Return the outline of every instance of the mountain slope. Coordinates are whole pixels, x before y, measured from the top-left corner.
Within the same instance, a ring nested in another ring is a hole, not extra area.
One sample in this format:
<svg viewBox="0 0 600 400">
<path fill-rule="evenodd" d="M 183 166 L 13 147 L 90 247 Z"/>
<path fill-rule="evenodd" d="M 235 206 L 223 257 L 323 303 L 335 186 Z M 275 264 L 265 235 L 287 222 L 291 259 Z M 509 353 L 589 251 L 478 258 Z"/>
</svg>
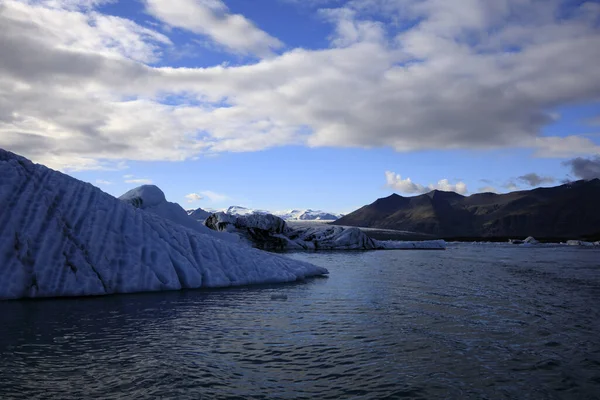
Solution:
<svg viewBox="0 0 600 400">
<path fill-rule="evenodd" d="M 197 221 L 202 222 L 211 215 L 211 213 L 201 208 L 197 208 L 197 209 L 188 210 L 186 211 L 188 215 L 188 216 Z"/>
<path fill-rule="evenodd" d="M 0 299 L 35 297 L 98 295 L 145 291 L 172 290 L 184 288 L 221 287 L 270 282 L 288 282 L 328 272 L 323 268 L 230 243 L 185 227 L 110 196 L 93 186 L 29 161 L 12 153 L 0 149 Z"/>
<path fill-rule="evenodd" d="M 404 197 L 394 194 L 363 207 L 335 221 L 336 225 L 358 226 L 415 231 L 445 237 L 501 237 L 506 236 L 579 237 L 599 231 L 600 222 L 600 180 L 596 179 L 589 181 L 579 181 L 551 188 L 541 188 L 504 194 L 480 193 L 465 197 L 452 192 L 435 191 L 415 197 Z"/>
</svg>

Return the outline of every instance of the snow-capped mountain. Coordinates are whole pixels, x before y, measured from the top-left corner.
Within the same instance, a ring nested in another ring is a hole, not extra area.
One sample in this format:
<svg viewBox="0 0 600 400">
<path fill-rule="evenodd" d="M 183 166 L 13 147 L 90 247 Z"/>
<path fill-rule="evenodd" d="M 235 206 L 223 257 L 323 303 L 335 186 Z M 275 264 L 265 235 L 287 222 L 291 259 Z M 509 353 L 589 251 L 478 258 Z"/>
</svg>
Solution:
<svg viewBox="0 0 600 400">
<path fill-rule="evenodd" d="M 291 221 L 296 220 L 298 221 L 303 220 L 336 220 L 343 216 L 343 214 L 338 214 L 327 212 L 320 210 L 304 209 L 306 210 L 290 210 L 286 211 L 276 212 L 273 214 L 279 216 L 285 220 Z"/>
<path fill-rule="evenodd" d="M 212 213 L 208 211 L 201 208 L 196 208 L 198 209 L 186 210 L 186 211 L 188 215 L 189 216 L 193 218 L 194 220 L 203 222 L 203 221 Z"/>
<path fill-rule="evenodd" d="M 344 215 L 342 214 L 331 213 L 319 210 L 305 209 L 296 209 L 281 211 L 270 211 L 258 209 L 253 209 L 240 206 L 231 206 L 225 209 L 213 210 L 211 212 L 223 212 L 230 215 L 243 216 L 250 215 L 255 213 L 262 214 L 271 214 L 279 217 L 285 220 L 290 221 L 315 220 L 329 221 L 336 220 Z"/>
<path fill-rule="evenodd" d="M 254 213 L 265 214 L 269 214 L 270 212 L 265 210 L 255 209 L 248 208 L 240 206 L 231 206 L 226 209 L 221 211 L 227 213 L 225 214 L 236 215 L 241 215 L 239 216 L 254 214 Z"/>
<path fill-rule="evenodd" d="M 168 211 L 178 222 L 164 218 L 159 213 L 175 209 L 168 205 L 161 191 L 151 187 L 131 192 L 121 201 L 93 186 L 42 166 L 0 148 L 0 299 L 95 295 L 208 287 L 223 287 L 262 283 L 288 282 L 327 273 L 325 269 L 311 264 L 268 253 L 219 239 L 212 234 L 204 233 L 189 225 L 190 218 L 181 210 L 188 221 Z"/>
</svg>

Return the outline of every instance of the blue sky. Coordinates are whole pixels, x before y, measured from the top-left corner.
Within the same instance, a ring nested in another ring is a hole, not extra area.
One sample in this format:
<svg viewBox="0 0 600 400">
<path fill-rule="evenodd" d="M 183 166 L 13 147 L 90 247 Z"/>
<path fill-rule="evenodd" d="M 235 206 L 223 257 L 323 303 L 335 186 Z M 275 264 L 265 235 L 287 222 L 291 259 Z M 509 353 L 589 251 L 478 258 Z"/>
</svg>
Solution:
<svg viewBox="0 0 600 400">
<path fill-rule="evenodd" d="M 316 208 L 334 212 L 348 212 L 393 192 L 412 196 L 436 188 L 470 194 L 488 190 L 498 192 L 559 184 L 563 181 L 586 177 L 573 159 L 600 165 L 600 6 L 597 2 L 510 0 L 492 2 L 481 0 L 259 0 L 120 0 L 6 0 L 0 14 L 3 31 L 0 52 L 12 55 L 0 61 L 0 146 L 89 182 L 116 196 L 142 183 L 155 183 L 173 200 L 188 208 L 222 208 L 233 204 L 262 209 Z"/>
</svg>

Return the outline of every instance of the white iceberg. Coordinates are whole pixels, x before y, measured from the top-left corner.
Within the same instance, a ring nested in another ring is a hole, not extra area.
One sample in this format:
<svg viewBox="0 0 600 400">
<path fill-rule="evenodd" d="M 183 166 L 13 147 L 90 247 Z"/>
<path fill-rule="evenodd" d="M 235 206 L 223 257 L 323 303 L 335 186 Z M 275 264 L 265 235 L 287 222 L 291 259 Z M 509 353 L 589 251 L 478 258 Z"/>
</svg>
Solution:
<svg viewBox="0 0 600 400">
<path fill-rule="evenodd" d="M 578 240 L 568 240 L 566 244 L 570 246 L 576 246 L 591 247 L 596 246 L 600 243 L 598 242 L 593 242 Z"/>
<path fill-rule="evenodd" d="M 0 298 L 7 299 L 34 297 L 76 296 L 209 287 L 223 287 L 261 283 L 292 282 L 311 276 L 326 274 L 327 269 L 225 241 L 191 227 L 186 227 L 155 214 L 118 200 L 95 187 L 0 149 Z M 163 202 L 154 190 L 141 196 L 147 208 Z"/>
<path fill-rule="evenodd" d="M 539 244 L 539 241 L 534 238 L 535 237 L 529 236 L 527 238 L 523 240 L 517 239 L 509 239 L 509 243 L 511 244 L 524 245 L 534 245 Z"/>
<path fill-rule="evenodd" d="M 205 222 L 206 226 L 217 231 L 234 233 L 239 235 L 251 244 L 259 248 L 285 250 L 296 249 L 303 250 L 365 250 L 388 249 L 445 249 L 446 245 L 444 240 L 424 241 L 381 241 L 373 239 L 360 229 L 355 227 L 345 227 L 333 225 L 322 225 L 296 226 L 292 228 L 282 219 L 276 215 L 258 213 L 240 216 L 219 212 L 211 215 Z"/>
<path fill-rule="evenodd" d="M 292 249 L 294 243 L 297 248 L 301 248 L 313 250 L 372 250 L 380 248 L 375 240 L 371 238 L 358 228 L 353 227 L 347 228 L 336 226 L 325 225 L 323 226 L 312 226 L 296 229 L 288 235 Z"/>
<path fill-rule="evenodd" d="M 425 240 L 423 241 L 376 241 L 379 247 L 384 249 L 413 250 L 442 250 L 446 249 L 447 243 L 443 240 Z"/>
<path fill-rule="evenodd" d="M 118 199 L 128 203 L 135 207 L 157 215 L 200 233 L 212 235 L 221 239 L 234 242 L 239 242 L 239 238 L 235 235 L 226 234 L 214 231 L 208 228 L 202 223 L 189 217 L 188 213 L 177 203 L 168 202 L 164 194 L 161 189 L 154 185 L 143 185 L 125 193 Z"/>
</svg>

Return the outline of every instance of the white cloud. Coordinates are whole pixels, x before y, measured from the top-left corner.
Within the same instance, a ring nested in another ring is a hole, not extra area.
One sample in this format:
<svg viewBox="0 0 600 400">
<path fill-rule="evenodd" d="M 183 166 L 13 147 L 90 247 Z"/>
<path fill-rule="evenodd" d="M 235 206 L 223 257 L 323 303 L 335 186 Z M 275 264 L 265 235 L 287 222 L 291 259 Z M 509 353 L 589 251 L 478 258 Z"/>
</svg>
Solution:
<svg viewBox="0 0 600 400">
<path fill-rule="evenodd" d="M 538 157 L 571 157 L 600 154 L 600 146 L 587 137 L 539 137 L 542 128 L 555 119 L 551 111 L 562 105 L 591 101 L 600 97 L 600 29 L 596 24 L 600 8 L 588 2 L 562 16 L 559 2 L 456 0 L 367 0 L 347 2 L 345 8 L 320 12 L 335 25 L 330 49 L 316 50 L 295 49 L 250 65 L 203 68 L 156 68 L 147 64 L 161 58 L 164 47 L 173 45 L 167 36 L 126 19 L 103 15 L 94 8 L 96 0 L 31 2 L 2 0 L 0 16 L 0 54 L 11 56 L 0 57 L 0 145 L 57 169 L 110 169 L 124 160 L 178 160 L 226 151 L 252 151 L 286 145 L 357 147 L 390 147 L 399 151 L 530 147 Z M 194 25 L 208 21 L 204 33 L 228 48 L 241 52 L 265 54 L 279 45 L 245 18 L 231 14 L 219 0 L 163 2 L 152 1 L 162 18 L 186 29 L 201 29 Z M 188 7 L 195 20 L 179 15 Z M 411 26 L 406 31 L 396 32 L 397 26 Z M 180 102 L 164 103 L 165 95 Z"/>
<path fill-rule="evenodd" d="M 284 46 L 281 42 L 260 29 L 250 21 L 240 14 L 231 14 L 225 4 L 220 0 L 145 0 L 146 10 L 149 14 L 171 26 L 177 27 L 208 36 L 217 43 L 234 52 L 245 54 L 252 54 L 260 56 L 270 56 L 273 50 Z"/>
<path fill-rule="evenodd" d="M 187 202 L 190 203 L 194 203 L 202 199 L 204 197 L 196 193 L 191 193 L 184 196 Z"/>
<path fill-rule="evenodd" d="M 111 185 L 112 183 L 111 181 L 100 179 L 96 179 L 96 184 L 101 185 Z"/>
<path fill-rule="evenodd" d="M 458 193 L 463 195 L 468 193 L 467 187 L 464 182 L 458 182 L 454 184 L 449 183 L 448 179 L 441 179 L 437 184 L 433 185 L 429 184 L 429 189 L 434 190 L 450 191 Z"/>
<path fill-rule="evenodd" d="M 401 175 L 390 171 L 385 171 L 386 181 L 386 186 L 403 193 L 414 194 L 419 194 L 426 193 L 433 190 L 450 191 L 458 193 L 463 195 L 468 193 L 467 185 L 463 182 L 458 182 L 455 184 L 451 184 L 448 179 L 442 179 L 437 182 L 437 184 L 431 184 L 424 186 L 414 182 L 409 178 L 402 179 Z"/>
<path fill-rule="evenodd" d="M 395 173 L 390 171 L 385 171 L 386 181 L 386 186 L 403 193 L 407 193 L 412 194 L 416 193 L 420 194 L 428 191 L 427 188 L 422 185 L 414 183 L 410 178 L 402 179 L 401 175 Z"/>
<path fill-rule="evenodd" d="M 600 145 L 595 144 L 592 140 L 586 137 L 578 136 L 567 136 L 565 137 L 542 137 L 536 138 L 536 145 L 537 149 L 535 153 L 536 157 L 565 158 L 586 155 L 600 154 Z"/>
<path fill-rule="evenodd" d="M 226 195 L 214 192 L 209 190 L 207 190 L 199 192 L 200 195 L 212 202 L 218 203 L 223 201 L 230 200 L 230 197 Z"/>
<path fill-rule="evenodd" d="M 132 179 L 127 179 L 123 182 L 131 184 L 148 185 L 153 183 L 154 182 L 150 179 L 144 178 L 136 178 Z"/>
</svg>

